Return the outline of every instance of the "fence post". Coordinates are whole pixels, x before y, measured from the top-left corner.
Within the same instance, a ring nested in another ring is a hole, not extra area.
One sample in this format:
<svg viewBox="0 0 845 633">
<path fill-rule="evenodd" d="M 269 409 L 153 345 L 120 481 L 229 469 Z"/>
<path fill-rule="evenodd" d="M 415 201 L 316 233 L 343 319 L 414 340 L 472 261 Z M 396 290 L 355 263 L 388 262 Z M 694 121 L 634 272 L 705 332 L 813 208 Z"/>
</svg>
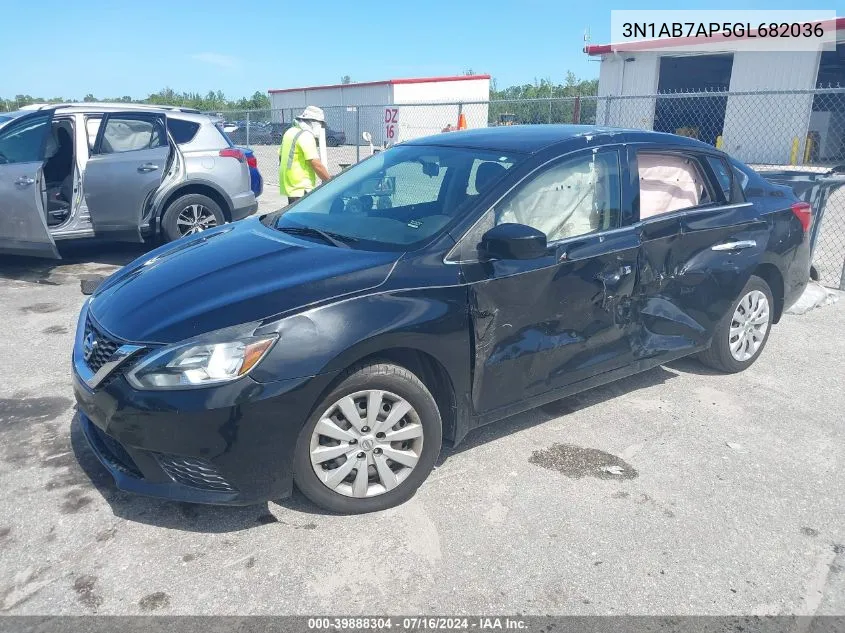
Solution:
<svg viewBox="0 0 845 633">
<path fill-rule="evenodd" d="M 356 163 L 360 161 L 360 146 L 361 140 L 360 117 L 360 106 L 355 106 L 356 118 L 355 130 L 356 138 L 355 144 L 356 148 Z"/>
<path fill-rule="evenodd" d="M 607 96 L 605 104 L 604 120 L 603 125 L 608 126 L 609 113 L 611 106 L 612 96 Z"/>
<path fill-rule="evenodd" d="M 458 105 L 458 119 L 457 123 L 459 126 L 460 122 L 461 116 L 463 113 L 463 104 L 461 101 Z"/>
<path fill-rule="evenodd" d="M 573 124 L 580 124 L 581 100 L 580 93 L 579 95 L 576 95 L 573 106 Z"/>
<path fill-rule="evenodd" d="M 250 120 L 250 113 L 251 112 L 247 111 L 246 116 L 246 146 L 250 148 L 250 129 L 251 125 Z"/>
</svg>

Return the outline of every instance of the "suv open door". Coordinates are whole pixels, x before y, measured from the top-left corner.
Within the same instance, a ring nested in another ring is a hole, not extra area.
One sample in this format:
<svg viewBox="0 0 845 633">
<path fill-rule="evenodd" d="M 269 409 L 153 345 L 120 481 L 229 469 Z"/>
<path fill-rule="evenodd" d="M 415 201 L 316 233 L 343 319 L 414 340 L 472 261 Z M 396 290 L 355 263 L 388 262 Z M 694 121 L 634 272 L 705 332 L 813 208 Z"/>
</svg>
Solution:
<svg viewBox="0 0 845 633">
<path fill-rule="evenodd" d="M 119 241 L 142 242 L 140 227 L 146 211 L 168 168 L 171 148 L 168 138 L 165 114 L 137 112 L 106 112 L 99 128 L 92 152 L 86 167 L 83 188 L 95 233 L 99 236 Z"/>
<path fill-rule="evenodd" d="M 43 179 L 43 166 L 45 158 L 45 147 L 52 146 L 52 110 L 46 110 L 22 116 L 8 123 L 0 129 L 0 253 L 60 258 L 47 226 L 44 204 Z"/>
</svg>

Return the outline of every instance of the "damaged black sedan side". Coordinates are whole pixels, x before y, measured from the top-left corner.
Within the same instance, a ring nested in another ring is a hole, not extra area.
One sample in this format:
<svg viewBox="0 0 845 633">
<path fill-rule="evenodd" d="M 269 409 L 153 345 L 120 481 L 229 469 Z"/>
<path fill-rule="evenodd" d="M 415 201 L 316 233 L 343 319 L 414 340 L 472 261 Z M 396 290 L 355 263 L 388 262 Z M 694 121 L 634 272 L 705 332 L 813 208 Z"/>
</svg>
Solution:
<svg viewBox="0 0 845 633">
<path fill-rule="evenodd" d="M 796 300 L 808 282 L 811 209 L 788 188 L 767 182 L 751 169 L 701 142 L 665 134 L 574 126 L 513 126 L 445 134 L 405 143 L 363 161 L 285 210 L 214 229 L 154 250 L 108 279 L 82 308 L 73 356 L 79 421 L 93 449 L 123 490 L 187 501 L 244 504 L 288 496 L 294 483 L 314 502 L 332 511 L 353 513 L 385 509 L 409 499 L 431 471 L 443 442 L 458 443 L 472 428 L 689 354 L 724 372 L 742 371 L 758 358 L 782 312 Z"/>
</svg>

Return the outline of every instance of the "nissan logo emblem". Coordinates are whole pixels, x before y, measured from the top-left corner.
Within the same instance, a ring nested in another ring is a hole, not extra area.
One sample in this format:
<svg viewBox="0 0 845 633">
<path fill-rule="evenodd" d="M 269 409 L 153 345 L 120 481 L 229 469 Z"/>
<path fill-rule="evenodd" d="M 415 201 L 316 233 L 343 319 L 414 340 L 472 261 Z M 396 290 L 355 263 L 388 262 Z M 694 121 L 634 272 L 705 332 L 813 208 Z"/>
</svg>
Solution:
<svg viewBox="0 0 845 633">
<path fill-rule="evenodd" d="M 83 344 L 83 357 L 86 362 L 90 360 L 94 353 L 97 347 L 98 342 L 97 341 L 95 332 L 89 332 L 85 337 Z"/>
</svg>

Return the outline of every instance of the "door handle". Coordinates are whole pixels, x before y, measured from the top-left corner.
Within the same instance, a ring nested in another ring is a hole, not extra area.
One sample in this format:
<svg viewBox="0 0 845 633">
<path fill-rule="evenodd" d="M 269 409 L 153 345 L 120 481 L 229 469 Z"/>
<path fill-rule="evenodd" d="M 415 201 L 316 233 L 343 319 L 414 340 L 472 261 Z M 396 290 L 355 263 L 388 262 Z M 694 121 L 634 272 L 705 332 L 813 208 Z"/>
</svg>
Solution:
<svg viewBox="0 0 845 633">
<path fill-rule="evenodd" d="M 159 166 L 151 163 L 146 163 L 138 167 L 138 171 L 144 173 L 151 172 L 159 169 Z"/>
<path fill-rule="evenodd" d="M 23 176 L 18 178 L 18 179 L 14 181 L 16 185 L 23 187 L 31 185 L 35 183 L 35 179 L 25 176 Z"/>
<path fill-rule="evenodd" d="M 716 251 L 737 251 L 749 248 L 753 248 L 757 245 L 755 240 L 738 240 L 740 241 L 727 242 L 715 245 L 711 247 L 711 250 Z"/>
</svg>

